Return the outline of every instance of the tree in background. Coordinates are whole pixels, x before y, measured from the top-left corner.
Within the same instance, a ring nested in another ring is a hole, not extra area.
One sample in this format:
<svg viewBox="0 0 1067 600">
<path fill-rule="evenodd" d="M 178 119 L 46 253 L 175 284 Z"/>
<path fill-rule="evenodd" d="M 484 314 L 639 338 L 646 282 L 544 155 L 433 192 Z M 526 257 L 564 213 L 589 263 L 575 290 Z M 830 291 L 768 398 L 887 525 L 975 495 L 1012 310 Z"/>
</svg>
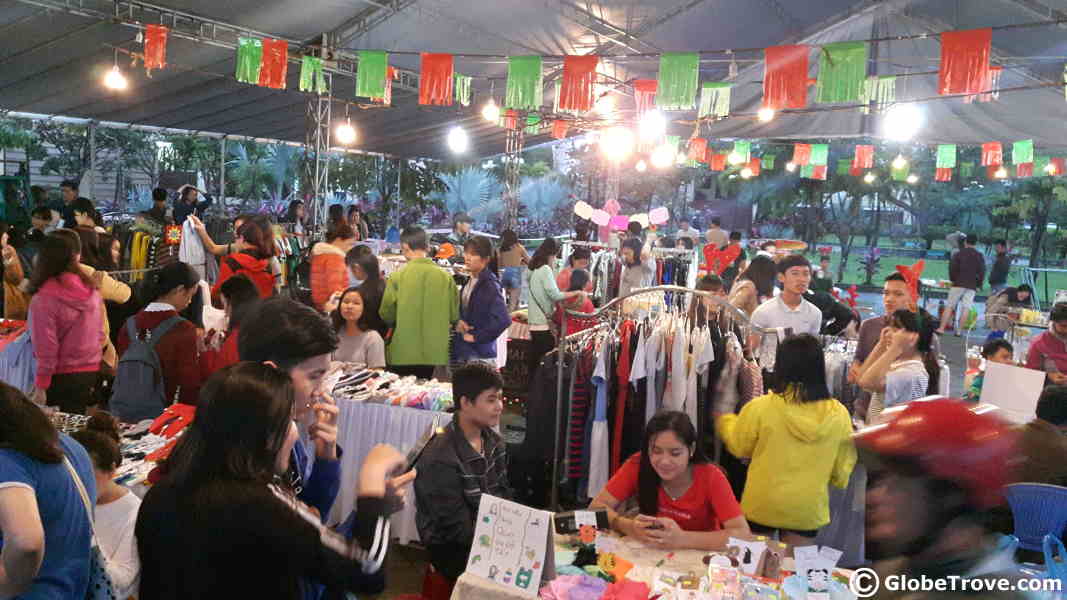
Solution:
<svg viewBox="0 0 1067 600">
<path fill-rule="evenodd" d="M 331 168 L 331 181 L 336 190 L 356 195 L 366 214 L 372 230 L 381 234 L 396 222 L 397 198 L 399 197 L 399 223 L 401 227 L 411 224 L 432 222 L 433 218 L 444 209 L 443 201 L 434 193 L 445 191 L 444 168 L 438 163 L 419 160 L 391 159 L 368 155 L 358 155 L 344 154 Z M 398 169 L 400 182 L 399 195 L 397 189 Z"/>
</svg>

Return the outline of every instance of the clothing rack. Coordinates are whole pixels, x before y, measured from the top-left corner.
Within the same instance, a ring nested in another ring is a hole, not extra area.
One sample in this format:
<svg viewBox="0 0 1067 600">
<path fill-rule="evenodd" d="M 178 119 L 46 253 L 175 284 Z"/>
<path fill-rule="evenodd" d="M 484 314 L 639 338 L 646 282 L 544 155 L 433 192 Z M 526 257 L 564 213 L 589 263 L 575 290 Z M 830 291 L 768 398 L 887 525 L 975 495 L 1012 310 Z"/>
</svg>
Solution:
<svg viewBox="0 0 1067 600">
<path fill-rule="evenodd" d="M 695 297 L 707 298 L 718 304 L 728 319 L 739 324 L 748 331 L 748 336 L 754 333 L 762 335 L 777 333 L 772 329 L 764 329 L 753 325 L 746 314 L 729 303 L 727 298 L 705 291 L 672 285 L 644 288 L 613 299 L 600 308 L 590 313 L 584 313 L 568 309 L 562 310 L 560 331 L 566 331 L 568 316 L 593 320 L 604 318 L 613 319 L 598 323 L 590 328 L 569 336 L 560 336 L 556 347 L 557 387 L 553 451 L 554 455 L 551 487 L 550 508 L 555 511 L 560 510 L 559 502 L 560 434 L 563 416 L 564 358 L 567 345 L 582 342 L 595 335 L 615 326 L 614 319 L 620 316 L 625 300 L 635 297 L 653 294 L 670 293 L 675 294 L 672 304 L 680 304 L 677 299 L 683 294 L 689 294 Z"/>
<path fill-rule="evenodd" d="M 687 288 L 694 288 L 696 283 L 701 261 L 701 254 L 695 249 L 664 248 L 654 247 L 651 250 L 653 256 L 672 257 L 689 257 L 689 267 L 687 271 L 686 284 Z"/>
</svg>

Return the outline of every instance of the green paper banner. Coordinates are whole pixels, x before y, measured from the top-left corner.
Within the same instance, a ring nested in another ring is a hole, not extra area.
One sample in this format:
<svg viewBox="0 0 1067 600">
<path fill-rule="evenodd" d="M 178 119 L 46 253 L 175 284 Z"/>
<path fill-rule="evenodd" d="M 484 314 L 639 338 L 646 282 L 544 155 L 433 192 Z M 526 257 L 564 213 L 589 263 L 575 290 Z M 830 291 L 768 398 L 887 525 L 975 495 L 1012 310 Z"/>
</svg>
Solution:
<svg viewBox="0 0 1067 600">
<path fill-rule="evenodd" d="M 656 92 L 656 106 L 663 110 L 688 110 L 693 109 L 699 80 L 699 55 L 694 52 L 669 52 L 661 55 L 658 85 Z"/>
<path fill-rule="evenodd" d="M 860 110 L 864 114 L 870 114 L 870 109 L 869 103 L 874 102 L 880 112 L 889 105 L 896 101 L 896 76 L 879 76 L 877 77 L 871 77 L 864 81 L 861 102 L 868 105 Z"/>
<path fill-rule="evenodd" d="M 829 148 L 828 144 L 812 144 L 809 164 L 813 166 L 825 166 L 828 164 Z"/>
<path fill-rule="evenodd" d="M 820 54 L 819 72 L 817 84 L 817 103 L 827 103 L 856 102 L 862 97 L 867 76 L 868 44 L 864 42 L 842 42 L 823 45 Z"/>
<path fill-rule="evenodd" d="M 973 162 L 963 162 L 959 164 L 960 168 L 960 176 L 965 178 L 972 177 L 974 173 L 975 163 Z"/>
<path fill-rule="evenodd" d="M 1051 157 L 1046 155 L 1038 155 L 1034 157 L 1034 163 L 1033 172 L 1034 176 L 1045 176 L 1049 175 L 1046 171 L 1046 169 L 1049 165 L 1051 161 Z"/>
<path fill-rule="evenodd" d="M 704 82 L 701 86 L 701 90 L 700 101 L 698 109 L 698 118 L 703 118 L 709 116 L 724 118 L 728 116 L 730 111 L 731 89 L 731 84 L 723 82 Z"/>
<path fill-rule="evenodd" d="M 238 41 L 235 78 L 240 82 L 258 85 L 260 71 L 262 64 L 262 40 L 258 38 L 251 38 L 241 37 Z"/>
<path fill-rule="evenodd" d="M 470 105 L 471 101 L 471 87 L 472 77 L 463 75 L 455 72 L 454 77 L 454 95 L 456 102 L 465 107 Z"/>
<path fill-rule="evenodd" d="M 940 144 L 937 149 L 936 168 L 956 168 L 957 164 L 957 146 L 954 144 Z"/>
<path fill-rule="evenodd" d="M 380 50 L 363 50 L 358 52 L 358 59 L 355 95 L 360 97 L 375 98 L 383 98 L 385 94 L 386 83 L 388 68 L 388 53 Z"/>
<path fill-rule="evenodd" d="M 762 156 L 761 169 L 764 170 L 773 170 L 775 166 L 776 159 L 776 155 L 772 154 L 766 154 Z"/>
<path fill-rule="evenodd" d="M 815 165 L 811 164 L 801 166 L 801 172 L 800 170 L 801 177 L 806 178 L 813 178 Z"/>
<path fill-rule="evenodd" d="M 665 143 L 677 151 L 679 145 L 681 140 L 680 136 L 674 135 L 667 135 Z"/>
<path fill-rule="evenodd" d="M 837 162 L 837 167 L 836 171 L 837 175 L 849 175 L 851 167 L 851 160 L 847 159 L 839 159 Z"/>
<path fill-rule="evenodd" d="M 536 135 L 540 132 L 541 116 L 536 114 L 531 114 L 526 116 L 526 123 L 525 132 L 532 135 Z"/>
<path fill-rule="evenodd" d="M 891 168 L 891 176 L 894 181 L 905 181 L 910 173 L 910 166 L 906 166 L 900 169 Z"/>
<path fill-rule="evenodd" d="M 1033 140 L 1021 140 L 1023 141 L 1018 141 L 1013 144 L 1012 158 L 1012 162 L 1016 164 L 1034 163 L 1034 147 Z"/>
<path fill-rule="evenodd" d="M 537 110 L 541 108 L 543 92 L 543 83 L 542 58 L 538 56 L 515 56 L 508 58 L 508 65 L 505 104 L 505 108 L 523 110 Z"/>
<path fill-rule="evenodd" d="M 738 154 L 743 158 L 742 163 L 748 163 L 751 159 L 751 141 L 738 141 L 734 143 L 733 153 Z"/>
<path fill-rule="evenodd" d="M 303 92 L 311 92 L 322 94 L 327 93 L 327 87 L 321 58 L 304 55 L 302 59 L 299 86 L 299 90 Z"/>
</svg>

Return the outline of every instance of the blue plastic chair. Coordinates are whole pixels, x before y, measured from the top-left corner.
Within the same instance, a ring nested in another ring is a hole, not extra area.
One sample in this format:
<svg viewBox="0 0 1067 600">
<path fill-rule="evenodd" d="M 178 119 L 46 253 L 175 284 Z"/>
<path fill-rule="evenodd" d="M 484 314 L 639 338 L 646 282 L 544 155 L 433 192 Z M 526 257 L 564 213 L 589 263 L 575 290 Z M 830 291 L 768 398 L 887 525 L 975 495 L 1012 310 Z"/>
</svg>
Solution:
<svg viewBox="0 0 1067 600">
<path fill-rule="evenodd" d="M 1029 550 L 1039 552 L 1043 551 L 1043 539 L 1048 534 L 1061 537 L 1067 524 L 1067 487 L 1046 484 L 1028 483 L 1010 484 L 1003 489 L 1011 508 L 1015 527 L 1014 536 L 1018 538 L 1020 547 Z"/>
</svg>

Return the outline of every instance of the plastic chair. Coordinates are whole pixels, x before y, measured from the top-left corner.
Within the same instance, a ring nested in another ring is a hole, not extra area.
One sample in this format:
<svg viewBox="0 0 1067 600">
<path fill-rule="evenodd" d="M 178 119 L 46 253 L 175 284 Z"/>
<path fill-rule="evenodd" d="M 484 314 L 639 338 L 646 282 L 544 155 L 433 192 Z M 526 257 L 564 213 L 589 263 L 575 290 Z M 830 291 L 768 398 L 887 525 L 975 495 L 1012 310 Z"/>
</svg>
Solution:
<svg viewBox="0 0 1067 600">
<path fill-rule="evenodd" d="M 1020 547 L 1029 550 L 1039 552 L 1043 551 L 1043 539 L 1047 533 L 1059 537 L 1067 526 L 1067 487 L 1046 484 L 1030 483 L 1019 483 L 1005 486 L 1004 493 L 1011 507 L 1015 525 L 1014 535 L 1018 538 Z"/>
</svg>

